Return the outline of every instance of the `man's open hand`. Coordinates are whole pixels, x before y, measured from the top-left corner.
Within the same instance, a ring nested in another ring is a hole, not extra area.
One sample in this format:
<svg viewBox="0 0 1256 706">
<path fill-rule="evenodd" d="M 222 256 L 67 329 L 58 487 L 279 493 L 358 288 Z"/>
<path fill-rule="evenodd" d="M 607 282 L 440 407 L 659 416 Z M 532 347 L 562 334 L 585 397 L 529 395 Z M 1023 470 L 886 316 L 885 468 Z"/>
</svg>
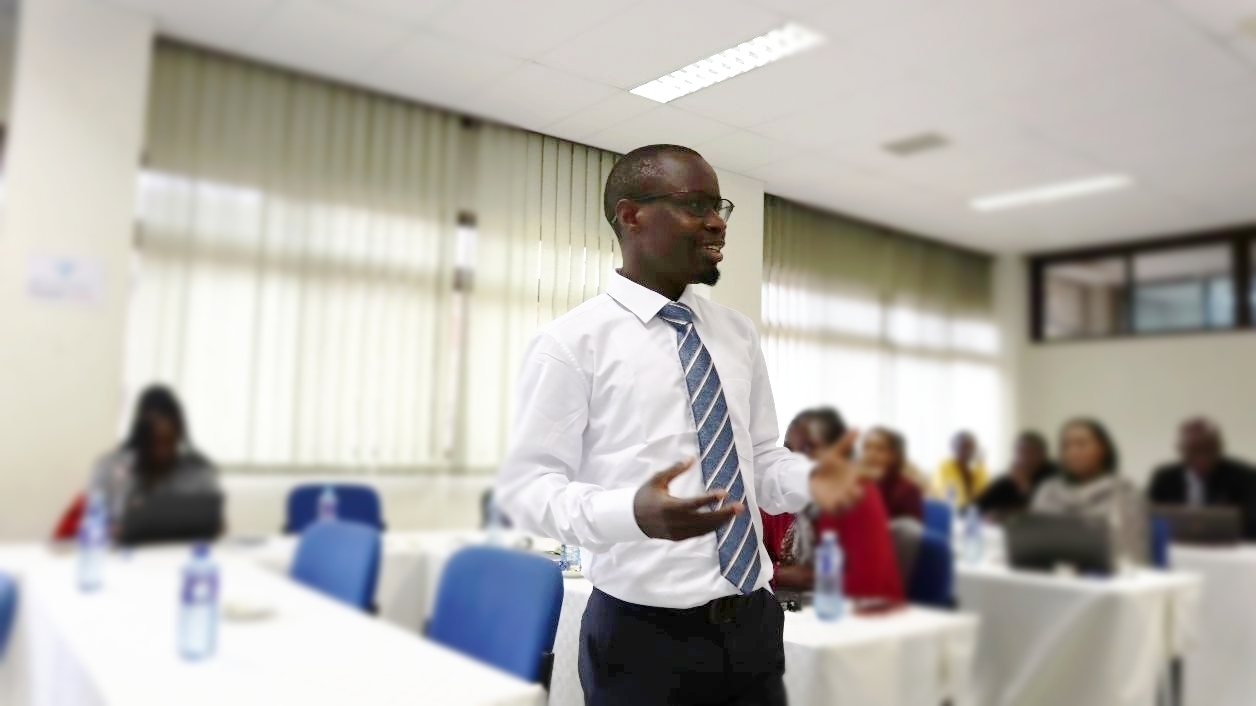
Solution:
<svg viewBox="0 0 1256 706">
<path fill-rule="evenodd" d="M 722 505 L 727 492 L 719 490 L 700 497 L 683 499 L 671 496 L 668 486 L 671 481 L 693 466 L 694 458 L 688 458 L 655 475 L 637 491 L 634 500 L 634 514 L 638 525 L 648 537 L 677 541 L 699 536 L 712 532 L 739 513 L 744 511 L 744 505 L 739 502 Z M 713 505 L 716 509 L 705 509 Z"/>
<path fill-rule="evenodd" d="M 862 491 L 859 481 L 865 473 L 860 464 L 851 459 L 851 451 L 858 437 L 857 430 L 850 430 L 837 442 L 827 449 L 819 456 L 810 478 L 810 486 L 813 502 L 822 512 L 838 512 L 852 505 L 862 497 Z"/>
</svg>

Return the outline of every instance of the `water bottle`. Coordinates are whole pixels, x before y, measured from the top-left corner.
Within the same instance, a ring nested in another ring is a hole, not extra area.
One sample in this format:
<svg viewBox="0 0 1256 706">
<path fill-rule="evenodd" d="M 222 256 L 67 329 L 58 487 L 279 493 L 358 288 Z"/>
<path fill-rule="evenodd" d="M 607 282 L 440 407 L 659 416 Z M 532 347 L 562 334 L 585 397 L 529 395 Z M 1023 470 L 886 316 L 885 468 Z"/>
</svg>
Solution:
<svg viewBox="0 0 1256 706">
<path fill-rule="evenodd" d="M 575 545 L 563 544 L 561 548 L 561 556 L 562 554 L 561 566 L 562 570 L 566 571 L 581 572 L 581 552 L 580 547 Z"/>
<path fill-rule="evenodd" d="M 982 524 L 978 509 L 975 504 L 970 504 L 964 514 L 963 537 L 963 556 L 966 564 L 975 565 L 981 562 L 984 552 L 984 538 Z"/>
<path fill-rule="evenodd" d="M 179 647 L 181 655 L 188 660 L 200 660 L 211 656 L 215 653 L 218 616 L 218 570 L 210 556 L 208 544 L 200 543 L 193 548 L 192 557 L 183 570 L 179 626 Z"/>
<path fill-rule="evenodd" d="M 78 531 L 79 555 L 78 560 L 78 583 L 81 591 L 90 592 L 98 590 L 103 582 L 104 566 L 108 541 L 108 518 L 104 494 L 99 491 L 91 491 L 84 512 L 79 524 Z"/>
<path fill-rule="evenodd" d="M 818 618 L 824 621 L 835 621 L 841 618 L 844 612 L 843 573 L 843 556 L 835 531 L 825 530 L 822 534 L 821 541 L 816 553 L 814 607 Z"/>
<path fill-rule="evenodd" d="M 317 516 L 320 521 L 333 521 L 337 519 L 338 515 L 338 500 L 336 494 L 332 485 L 328 484 L 324 488 L 319 498 L 317 508 Z"/>
</svg>

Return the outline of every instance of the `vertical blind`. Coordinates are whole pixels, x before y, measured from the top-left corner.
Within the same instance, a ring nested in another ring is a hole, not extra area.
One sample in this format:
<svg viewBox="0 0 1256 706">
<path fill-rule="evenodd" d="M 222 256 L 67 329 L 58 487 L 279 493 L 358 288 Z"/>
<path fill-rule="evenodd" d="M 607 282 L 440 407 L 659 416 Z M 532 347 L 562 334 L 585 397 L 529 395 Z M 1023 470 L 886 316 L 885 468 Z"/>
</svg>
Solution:
<svg viewBox="0 0 1256 706">
<path fill-rule="evenodd" d="M 995 359 L 999 345 L 991 301 L 992 263 L 988 257 L 881 229 L 769 196 L 765 203 L 765 256 L 763 297 L 764 349 L 776 395 L 778 416 L 784 424 L 802 409 L 819 405 L 835 405 L 853 426 L 888 425 L 906 434 L 912 459 L 929 468 L 947 454 L 951 435 L 961 429 L 971 429 L 986 444 L 999 438 L 999 373 Z"/>
<path fill-rule="evenodd" d="M 510 394 L 527 335 L 538 325 L 600 290 L 615 258 L 614 236 L 600 215 L 600 185 L 614 155 L 509 128 L 475 125 L 450 114 L 163 41 L 154 57 L 145 161 L 141 178 L 125 384 L 130 395 L 154 381 L 170 384 L 183 395 L 196 443 L 224 466 L 235 470 L 408 472 L 492 467 L 501 456 L 510 412 Z"/>
</svg>

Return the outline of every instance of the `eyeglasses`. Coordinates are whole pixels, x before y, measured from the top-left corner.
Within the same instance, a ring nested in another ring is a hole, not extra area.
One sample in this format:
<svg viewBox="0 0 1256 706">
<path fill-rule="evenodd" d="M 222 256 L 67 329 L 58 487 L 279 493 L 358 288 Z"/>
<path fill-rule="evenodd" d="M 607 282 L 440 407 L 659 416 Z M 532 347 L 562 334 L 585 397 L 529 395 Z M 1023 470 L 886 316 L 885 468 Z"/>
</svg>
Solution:
<svg viewBox="0 0 1256 706">
<path fill-rule="evenodd" d="M 670 202 L 683 210 L 689 215 L 696 218 L 703 218 L 713 212 L 722 220 L 727 223 L 735 206 L 731 201 L 700 192 L 681 191 L 659 194 L 625 197 L 630 200 L 642 203 L 661 200 Z"/>
</svg>

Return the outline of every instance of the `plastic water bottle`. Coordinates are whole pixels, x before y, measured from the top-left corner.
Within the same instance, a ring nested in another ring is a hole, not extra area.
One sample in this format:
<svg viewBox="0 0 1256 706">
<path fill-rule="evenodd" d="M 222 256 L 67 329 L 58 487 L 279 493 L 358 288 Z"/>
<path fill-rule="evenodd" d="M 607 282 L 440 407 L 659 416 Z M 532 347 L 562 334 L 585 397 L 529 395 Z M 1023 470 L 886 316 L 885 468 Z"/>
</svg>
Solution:
<svg viewBox="0 0 1256 706">
<path fill-rule="evenodd" d="M 79 523 L 78 532 L 79 555 L 78 562 L 78 583 L 81 590 L 91 592 L 97 590 L 102 586 L 108 539 L 108 518 L 105 497 L 101 491 L 93 491 L 89 496 L 84 513 Z"/>
<path fill-rule="evenodd" d="M 563 544 L 561 548 L 561 556 L 562 554 L 561 566 L 562 570 L 566 571 L 581 572 L 581 552 L 580 547 L 575 545 Z"/>
<path fill-rule="evenodd" d="M 984 554 L 984 538 L 982 524 L 978 509 L 975 504 L 970 504 L 964 514 L 963 537 L 963 555 L 966 563 L 971 565 L 980 564 Z"/>
<path fill-rule="evenodd" d="M 332 485 L 328 484 L 324 488 L 319 498 L 317 508 L 317 516 L 320 521 L 335 521 L 338 517 L 338 500 L 336 494 Z"/>
<path fill-rule="evenodd" d="M 215 653 L 218 616 L 218 570 L 210 555 L 208 545 L 201 543 L 194 546 L 192 557 L 183 570 L 179 626 L 179 647 L 181 655 L 187 660 L 200 660 L 211 656 Z"/>
<path fill-rule="evenodd" d="M 825 621 L 836 621 L 843 616 L 845 607 L 843 587 L 843 555 L 835 531 L 827 530 L 822 533 L 821 541 L 816 553 L 814 608 L 819 619 Z"/>
</svg>

